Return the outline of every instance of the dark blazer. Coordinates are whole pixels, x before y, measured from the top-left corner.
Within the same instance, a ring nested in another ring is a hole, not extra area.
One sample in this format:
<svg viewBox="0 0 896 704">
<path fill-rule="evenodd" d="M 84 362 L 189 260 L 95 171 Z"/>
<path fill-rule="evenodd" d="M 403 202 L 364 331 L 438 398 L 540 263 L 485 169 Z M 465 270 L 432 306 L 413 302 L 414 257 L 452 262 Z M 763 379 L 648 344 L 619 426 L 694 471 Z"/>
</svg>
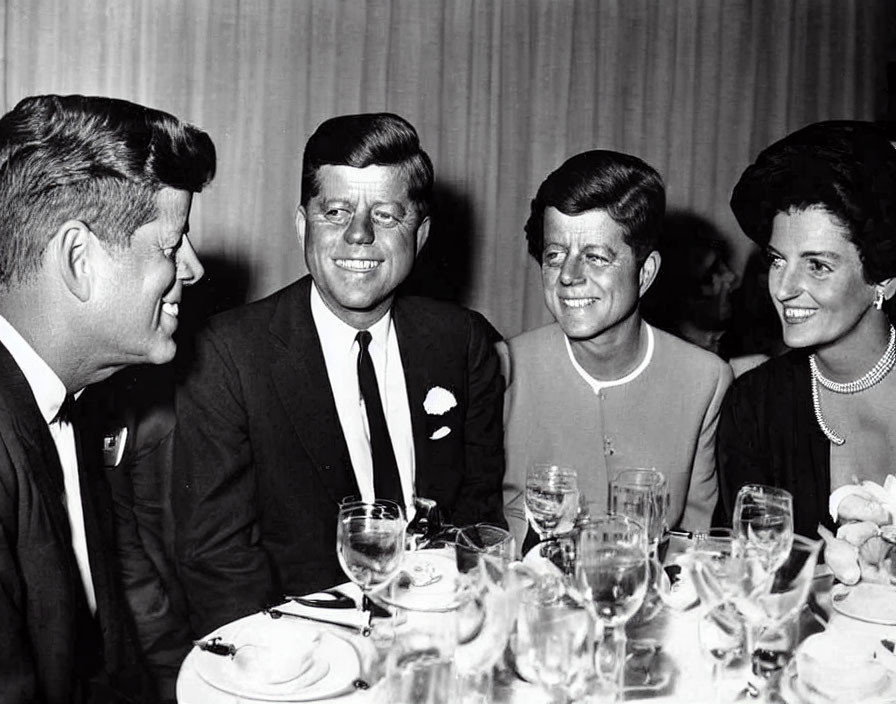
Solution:
<svg viewBox="0 0 896 704">
<path fill-rule="evenodd" d="M 116 515 L 117 553 L 126 600 L 134 619 L 143 656 L 158 684 L 161 701 L 174 702 L 176 681 L 181 663 L 192 646 L 192 635 L 185 600 L 177 578 L 171 553 L 173 529 L 170 513 L 170 486 L 175 418 L 173 365 L 150 365 L 125 369 L 103 383 L 92 386 L 82 397 L 79 405 L 88 404 L 91 416 L 104 421 L 105 436 L 119 439 L 114 446 L 106 445 L 104 474 L 110 487 Z M 128 430 L 124 437 L 119 432 L 121 428 Z"/>
<path fill-rule="evenodd" d="M 256 610 L 285 593 L 305 593 L 348 580 L 337 562 L 335 542 L 337 506 L 342 497 L 359 494 L 310 307 L 311 277 L 307 277 L 263 300 L 215 317 L 197 338 L 194 362 L 176 397 L 177 422 L 174 477 L 172 485 L 178 565 L 190 605 L 194 627 L 202 635 L 224 623 Z M 496 333 L 480 315 L 454 305 L 418 298 L 397 298 L 392 310 L 407 386 L 415 448 L 417 495 L 438 501 L 444 520 L 458 524 L 486 521 L 504 524 L 501 491 L 504 462 L 502 417 L 503 383 L 493 343 Z M 458 405 L 442 416 L 426 414 L 423 403 L 428 391 L 437 385 L 452 392 Z M 445 438 L 431 438 L 444 425 L 451 430 Z"/>
<path fill-rule="evenodd" d="M 830 489 L 830 444 L 816 422 L 812 404 L 808 352 L 795 350 L 772 359 L 743 375 L 734 382 L 723 403 L 717 433 L 717 459 L 720 493 L 714 524 L 730 526 L 737 492 L 746 483 L 762 483 L 786 489 L 794 496 L 794 532 L 809 537 L 816 537 L 818 523 L 834 527 L 827 508 Z"/>
<path fill-rule="evenodd" d="M 82 425 L 78 446 L 82 499 L 90 565 L 97 599 L 96 619 L 89 613 L 75 558 L 64 497 L 63 473 L 53 439 L 26 380 L 6 348 L 0 344 L 0 557 L 0 703 L 9 704 L 139 701 L 155 701 L 154 688 L 140 660 L 130 619 L 125 607 L 111 541 L 114 535 L 114 513 L 99 458 L 100 445 L 89 440 L 93 437 L 89 423 Z"/>
</svg>

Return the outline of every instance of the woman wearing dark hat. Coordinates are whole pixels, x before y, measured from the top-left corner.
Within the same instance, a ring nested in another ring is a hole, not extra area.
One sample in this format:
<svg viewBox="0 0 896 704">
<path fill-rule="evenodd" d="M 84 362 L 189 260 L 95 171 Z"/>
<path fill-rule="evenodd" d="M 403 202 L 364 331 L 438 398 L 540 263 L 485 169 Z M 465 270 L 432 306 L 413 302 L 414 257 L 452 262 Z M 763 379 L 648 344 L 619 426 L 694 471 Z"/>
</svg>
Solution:
<svg viewBox="0 0 896 704">
<path fill-rule="evenodd" d="M 832 490 L 863 478 L 880 483 L 896 466 L 896 333 L 887 314 L 896 286 L 896 150 L 871 123 L 838 121 L 817 123 L 801 129 L 766 149 L 743 174 L 732 195 L 731 206 L 744 232 L 767 252 L 769 263 L 769 291 L 782 324 L 783 340 L 791 350 L 737 379 L 724 401 L 717 438 L 720 497 L 716 520 L 730 522 L 737 490 L 745 483 L 763 483 L 785 488 L 794 495 L 794 530 L 801 535 L 816 535 L 818 523 L 832 525 L 827 506 Z"/>
</svg>

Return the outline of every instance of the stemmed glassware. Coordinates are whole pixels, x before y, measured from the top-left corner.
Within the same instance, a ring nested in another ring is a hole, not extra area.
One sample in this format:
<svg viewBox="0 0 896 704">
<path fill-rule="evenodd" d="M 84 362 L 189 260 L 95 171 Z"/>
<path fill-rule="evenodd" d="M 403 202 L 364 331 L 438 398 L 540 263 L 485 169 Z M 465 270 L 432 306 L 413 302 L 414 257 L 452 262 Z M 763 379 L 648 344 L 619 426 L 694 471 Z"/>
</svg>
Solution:
<svg viewBox="0 0 896 704">
<path fill-rule="evenodd" d="M 342 568 L 351 581 L 361 589 L 363 597 L 358 609 L 367 609 L 370 592 L 388 583 L 399 571 L 405 547 L 405 532 L 406 522 L 402 508 L 395 501 L 378 499 L 372 502 L 356 501 L 352 500 L 343 502 L 340 506 L 337 521 L 337 556 Z"/>
<path fill-rule="evenodd" d="M 760 484 L 749 484 L 742 487 L 737 494 L 732 523 L 735 537 L 743 544 L 749 546 L 769 574 L 775 571 L 786 559 L 793 541 L 793 502 L 792 495 L 784 489 Z"/>
<path fill-rule="evenodd" d="M 543 556 L 550 557 L 562 556 L 563 550 L 558 548 L 558 538 L 567 534 L 574 528 L 579 511 L 580 503 L 577 475 L 574 469 L 551 464 L 535 464 L 530 466 L 527 473 L 525 495 L 525 506 L 527 519 L 541 541 L 540 551 Z"/>
<path fill-rule="evenodd" d="M 577 475 L 573 469 L 551 464 L 535 464 L 530 467 L 527 473 L 525 496 L 525 505 L 527 518 L 540 539 L 545 540 L 567 533 L 572 529 L 579 509 L 579 493 Z"/>
<path fill-rule="evenodd" d="M 503 654 L 513 627 L 517 595 L 523 586 L 511 567 L 511 562 L 516 556 L 515 540 L 510 531 L 484 522 L 459 528 L 455 540 L 455 554 L 458 571 L 458 588 L 466 593 L 466 598 L 458 600 L 458 642 L 454 657 L 458 680 L 458 700 L 466 704 L 478 704 L 492 701 L 493 671 Z"/>
<path fill-rule="evenodd" d="M 785 665 L 792 652 L 796 617 L 808 598 L 821 543 L 795 534 L 788 551 L 771 574 L 762 567 L 768 553 L 764 550 L 758 551 L 735 540 L 734 551 L 739 564 L 740 587 L 734 601 L 746 620 L 747 651 L 752 657 L 752 672 L 760 678 L 750 683 L 747 689 L 749 695 L 765 702 L 769 688 L 769 681 L 775 679 Z"/>
<path fill-rule="evenodd" d="M 638 611 L 645 597 L 650 572 L 648 553 L 647 532 L 640 524 L 626 517 L 612 514 L 596 518 L 581 527 L 577 540 L 577 579 L 592 601 L 596 617 L 603 627 L 603 637 L 596 653 L 596 666 L 598 678 L 607 683 L 617 701 L 621 701 L 625 666 L 625 623 Z"/>
<path fill-rule="evenodd" d="M 741 488 L 736 499 L 733 519 L 734 539 L 733 548 L 739 583 L 735 601 L 746 622 L 747 651 L 752 661 L 752 672 L 760 679 L 752 678 L 747 690 L 751 697 L 765 698 L 769 680 L 774 679 L 783 667 L 792 647 L 792 628 L 794 618 L 807 599 L 821 543 L 793 534 L 793 502 L 791 494 L 783 489 L 752 483 Z"/>
<path fill-rule="evenodd" d="M 698 534 L 686 555 L 685 563 L 690 574 L 692 583 L 700 599 L 702 612 L 698 626 L 698 635 L 701 645 L 713 660 L 712 680 L 717 702 L 725 701 L 722 689 L 722 673 L 739 657 L 743 657 L 745 648 L 745 632 L 744 619 L 733 602 L 738 590 L 739 581 L 732 530 L 727 528 L 712 528 L 705 533 Z"/>
</svg>

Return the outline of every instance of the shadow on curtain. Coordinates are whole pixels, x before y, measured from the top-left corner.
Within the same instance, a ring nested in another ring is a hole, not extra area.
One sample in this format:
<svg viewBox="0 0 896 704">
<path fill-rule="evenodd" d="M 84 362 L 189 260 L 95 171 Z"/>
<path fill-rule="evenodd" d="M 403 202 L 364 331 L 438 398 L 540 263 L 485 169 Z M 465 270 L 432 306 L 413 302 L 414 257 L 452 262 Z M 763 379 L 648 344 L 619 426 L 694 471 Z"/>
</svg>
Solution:
<svg viewBox="0 0 896 704">
<path fill-rule="evenodd" d="M 270 293 L 305 271 L 293 228 L 302 145 L 320 122 L 334 114 L 386 110 L 401 114 L 416 126 L 435 163 L 439 190 L 434 240 L 411 287 L 459 300 L 482 311 L 508 336 L 546 322 L 538 270 L 527 257 L 522 229 L 534 191 L 546 174 L 575 152 L 605 147 L 636 154 L 657 168 L 667 181 L 669 206 L 708 219 L 730 241 L 740 267 L 750 252 L 726 205 L 737 176 L 761 148 L 807 122 L 836 118 L 875 119 L 885 101 L 886 26 L 892 15 L 885 0 L 194 0 L 7 0 L 0 5 L 3 111 L 26 95 L 45 92 L 106 94 L 147 103 L 191 120 L 210 132 L 219 148 L 219 177 L 195 204 L 192 239 L 225 271 L 236 272 L 249 300 Z"/>
</svg>

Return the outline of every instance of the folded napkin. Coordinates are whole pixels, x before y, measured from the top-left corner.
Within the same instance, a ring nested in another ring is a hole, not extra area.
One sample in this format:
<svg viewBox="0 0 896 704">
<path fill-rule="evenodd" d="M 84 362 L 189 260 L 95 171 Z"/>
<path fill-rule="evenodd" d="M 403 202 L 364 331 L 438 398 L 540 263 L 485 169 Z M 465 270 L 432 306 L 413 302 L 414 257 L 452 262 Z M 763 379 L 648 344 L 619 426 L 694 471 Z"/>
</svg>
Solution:
<svg viewBox="0 0 896 704">
<path fill-rule="evenodd" d="M 250 624 L 233 633 L 230 639 L 236 650 L 232 660 L 233 668 L 240 676 L 257 685 L 275 685 L 293 681 L 309 673 L 313 669 L 315 653 L 320 643 L 321 633 L 319 629 L 309 628 L 296 629 L 294 624 L 286 624 L 271 620 L 255 620 Z"/>
</svg>

